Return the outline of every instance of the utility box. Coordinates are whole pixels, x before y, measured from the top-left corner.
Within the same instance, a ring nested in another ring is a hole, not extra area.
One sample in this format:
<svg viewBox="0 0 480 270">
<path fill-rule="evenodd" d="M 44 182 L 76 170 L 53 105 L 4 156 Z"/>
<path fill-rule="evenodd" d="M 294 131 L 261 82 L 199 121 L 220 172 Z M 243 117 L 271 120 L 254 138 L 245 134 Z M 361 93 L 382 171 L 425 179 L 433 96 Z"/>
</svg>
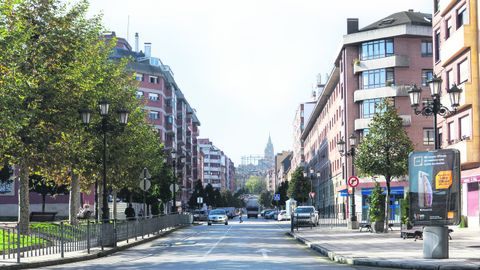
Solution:
<svg viewBox="0 0 480 270">
<path fill-rule="evenodd" d="M 291 198 L 292 199 L 290 199 L 285 202 L 286 206 L 286 214 L 289 218 L 290 217 L 297 206 L 297 201 Z"/>
</svg>

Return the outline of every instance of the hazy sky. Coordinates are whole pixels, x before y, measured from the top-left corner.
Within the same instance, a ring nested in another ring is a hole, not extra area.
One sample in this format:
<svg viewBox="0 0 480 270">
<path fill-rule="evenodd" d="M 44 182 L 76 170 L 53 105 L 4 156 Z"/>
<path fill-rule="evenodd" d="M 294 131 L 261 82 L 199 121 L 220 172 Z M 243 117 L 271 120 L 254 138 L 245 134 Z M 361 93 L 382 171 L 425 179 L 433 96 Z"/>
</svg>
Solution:
<svg viewBox="0 0 480 270">
<path fill-rule="evenodd" d="M 145 42 L 152 42 L 152 56 L 157 57 L 172 68 L 176 81 L 192 107 L 196 109 L 201 124 L 200 137 L 208 137 L 238 165 L 243 155 L 262 154 L 270 133 L 276 152 L 292 149 L 292 126 L 294 115 L 299 103 L 310 99 L 313 86 L 319 73 L 324 77 L 332 70 L 334 58 L 339 51 L 341 38 L 346 32 L 346 18 L 360 18 L 360 28 L 396 12 L 410 10 L 432 13 L 433 0 L 405 0 L 401 1 L 385 0 L 338 0 L 334 1 L 312 0 L 245 0 L 239 1 L 217 0 L 90 0 L 90 14 L 104 13 L 104 24 L 108 30 L 115 31 L 118 37 L 126 37 L 134 48 L 134 32 L 140 33 L 140 50 Z"/>
</svg>

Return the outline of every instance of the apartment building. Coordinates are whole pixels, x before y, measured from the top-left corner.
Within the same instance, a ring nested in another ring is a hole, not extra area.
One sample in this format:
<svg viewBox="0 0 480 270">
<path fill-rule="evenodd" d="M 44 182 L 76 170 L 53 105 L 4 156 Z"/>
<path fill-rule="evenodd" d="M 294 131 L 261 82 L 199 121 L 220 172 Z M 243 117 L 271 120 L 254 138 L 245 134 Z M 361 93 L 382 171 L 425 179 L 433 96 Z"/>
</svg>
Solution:
<svg viewBox="0 0 480 270">
<path fill-rule="evenodd" d="M 452 114 L 445 118 L 439 117 L 437 123 L 441 148 L 457 148 L 461 154 L 462 209 L 462 214 L 468 216 L 470 226 L 479 226 L 479 210 L 480 156 L 480 118 L 479 108 L 480 104 L 478 86 L 479 88 L 479 36 L 478 15 L 479 9 L 477 0 L 435 0 L 434 4 L 433 29 L 433 52 L 434 72 L 437 76 L 442 78 L 442 104 L 450 106 L 450 102 L 446 90 L 450 88 L 455 84 L 462 90 L 460 101 L 460 105 L 455 114 Z"/>
<path fill-rule="evenodd" d="M 198 139 L 198 144 L 200 153 L 201 169 L 198 171 L 202 172 L 199 176 L 204 186 L 211 184 L 213 188 L 223 190 L 231 190 L 233 193 L 235 186 L 235 172 L 234 163 L 217 147 L 207 138 Z"/>
<path fill-rule="evenodd" d="M 347 19 L 347 32 L 335 55 L 334 66 L 322 91 L 319 95 L 311 116 L 305 127 L 301 137 L 304 149 L 305 167 L 309 172 L 313 168 L 316 177 L 312 182 L 316 193 L 315 202 L 323 215 L 333 217 L 350 217 L 349 208 L 349 191 L 345 180 L 352 175 L 352 161 L 350 157 L 341 157 L 336 144 L 342 139 L 347 142 L 346 148 L 350 149 L 348 137 L 353 134 L 360 139 L 369 132 L 368 126 L 377 109 L 376 105 L 384 98 L 390 99 L 397 109 L 406 130 L 417 150 L 434 149 L 433 124 L 431 120 L 415 115 L 411 109 L 406 87 L 401 86 L 414 84 L 427 90 L 427 80 L 432 77 L 432 52 L 427 49 L 432 47 L 431 29 L 431 15 L 410 10 L 392 14 L 363 28 L 359 28 L 359 19 Z M 366 219 L 368 207 L 366 201 L 376 181 L 385 187 L 385 180 L 379 177 L 375 179 L 362 178 L 355 194 L 356 214 L 359 219 Z M 392 180 L 392 218 L 399 218 L 398 200 L 404 196 L 405 178 Z"/>
<path fill-rule="evenodd" d="M 198 150 L 197 139 L 199 135 L 199 129 L 200 123 L 195 111 L 188 102 L 180 88 L 175 81 L 172 69 L 167 65 L 163 64 L 160 59 L 151 55 L 152 43 L 144 43 L 144 52 L 139 51 L 139 39 L 138 32 L 135 36 L 135 50 L 133 50 L 130 44 L 124 38 L 116 37 L 114 32 L 106 36 L 108 38 L 117 38 L 117 44 L 112 54 L 112 58 L 132 57 L 134 60 L 129 63 L 127 67 L 135 72 L 136 79 L 138 83 L 137 98 L 144 102 L 144 109 L 148 112 L 147 116 L 150 123 L 157 129 L 161 143 L 164 143 L 166 152 L 175 152 L 177 157 L 176 163 L 176 171 L 178 178 L 178 183 L 181 188 L 179 193 L 177 204 L 185 207 L 190 196 L 193 191 L 194 183 L 198 177 Z"/>
</svg>

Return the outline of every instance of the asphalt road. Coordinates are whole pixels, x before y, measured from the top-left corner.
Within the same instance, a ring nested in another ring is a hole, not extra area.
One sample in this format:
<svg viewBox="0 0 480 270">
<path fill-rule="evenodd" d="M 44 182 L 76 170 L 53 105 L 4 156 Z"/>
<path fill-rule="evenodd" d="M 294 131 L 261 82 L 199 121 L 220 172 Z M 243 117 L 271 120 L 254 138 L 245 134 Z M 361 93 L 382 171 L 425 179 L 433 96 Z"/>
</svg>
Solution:
<svg viewBox="0 0 480 270">
<path fill-rule="evenodd" d="M 190 269 L 194 270 L 211 269 L 340 269 L 376 269 L 371 267 L 367 267 L 343 265 L 334 263 L 314 252 L 284 234 L 289 230 L 288 222 L 266 221 L 262 219 L 247 219 L 241 224 L 237 218 L 230 221 L 228 225 L 218 225 L 208 226 L 204 224 L 177 231 L 163 238 L 112 255 L 107 257 L 88 261 L 51 267 L 45 269 L 90 269 L 94 270 L 111 269 L 148 269 L 177 270 Z"/>
</svg>

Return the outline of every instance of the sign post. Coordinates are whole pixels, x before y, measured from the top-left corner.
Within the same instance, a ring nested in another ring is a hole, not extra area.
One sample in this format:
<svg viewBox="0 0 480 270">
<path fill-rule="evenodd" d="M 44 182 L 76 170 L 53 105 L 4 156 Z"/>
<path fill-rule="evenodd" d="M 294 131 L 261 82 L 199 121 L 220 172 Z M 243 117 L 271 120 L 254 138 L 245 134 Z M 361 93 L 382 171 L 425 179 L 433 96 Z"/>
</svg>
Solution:
<svg viewBox="0 0 480 270">
<path fill-rule="evenodd" d="M 454 149 L 441 149 L 441 150 L 422 152 L 412 152 L 409 157 L 409 183 L 410 207 L 409 220 L 416 226 L 423 226 L 423 257 L 430 259 L 445 259 L 449 257 L 448 231 L 447 225 L 455 225 L 459 224 L 461 212 L 460 204 L 461 200 L 460 179 L 460 154 L 458 150 Z"/>
<path fill-rule="evenodd" d="M 279 208 L 280 195 L 281 194 L 278 193 L 274 194 L 273 198 L 276 203 L 277 209 Z"/>
<path fill-rule="evenodd" d="M 145 217 L 146 215 L 146 191 L 151 188 L 151 183 L 149 179 L 151 178 L 151 176 L 147 168 L 145 167 L 140 175 L 140 185 L 139 183 L 140 188 L 143 192 L 143 211 Z"/>
</svg>

